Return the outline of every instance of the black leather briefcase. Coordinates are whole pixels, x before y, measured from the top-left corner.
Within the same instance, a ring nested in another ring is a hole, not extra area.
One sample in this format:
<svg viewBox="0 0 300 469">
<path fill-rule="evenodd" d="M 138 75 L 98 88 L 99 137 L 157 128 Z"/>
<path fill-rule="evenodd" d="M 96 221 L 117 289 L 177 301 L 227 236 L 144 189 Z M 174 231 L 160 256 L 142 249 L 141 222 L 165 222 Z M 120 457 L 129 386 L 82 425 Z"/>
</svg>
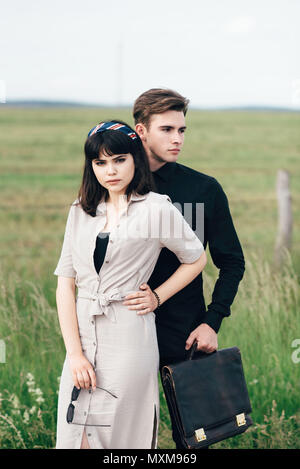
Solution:
<svg viewBox="0 0 300 469">
<path fill-rule="evenodd" d="M 178 363 L 162 367 L 162 382 L 173 417 L 184 446 L 191 449 L 199 449 L 244 432 L 253 422 L 249 415 L 252 411 L 244 375 L 240 350 L 236 347 L 222 349 L 210 354 L 204 354 L 199 358 L 191 360 L 198 344 L 194 342 L 188 360 Z"/>
</svg>

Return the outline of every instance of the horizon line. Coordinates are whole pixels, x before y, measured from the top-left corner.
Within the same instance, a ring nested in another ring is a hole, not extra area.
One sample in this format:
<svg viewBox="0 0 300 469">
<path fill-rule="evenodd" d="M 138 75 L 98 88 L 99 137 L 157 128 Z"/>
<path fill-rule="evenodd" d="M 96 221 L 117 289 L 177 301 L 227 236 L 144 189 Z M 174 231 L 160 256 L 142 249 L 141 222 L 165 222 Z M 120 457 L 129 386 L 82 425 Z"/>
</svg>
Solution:
<svg viewBox="0 0 300 469">
<path fill-rule="evenodd" d="M 31 98 L 29 99 L 16 99 L 8 100 L 4 102 L 0 102 L 0 106 L 21 106 L 23 105 L 29 107 L 63 107 L 61 106 L 80 107 L 105 108 L 132 108 L 132 105 L 128 103 L 120 104 L 89 103 L 85 102 L 64 100 L 39 99 Z M 253 110 L 275 110 L 280 111 L 298 112 L 300 111 L 300 107 L 273 105 L 259 104 L 241 104 L 237 105 L 221 105 L 207 106 L 193 105 L 189 106 L 189 110 L 232 110 L 236 109 Z"/>
</svg>

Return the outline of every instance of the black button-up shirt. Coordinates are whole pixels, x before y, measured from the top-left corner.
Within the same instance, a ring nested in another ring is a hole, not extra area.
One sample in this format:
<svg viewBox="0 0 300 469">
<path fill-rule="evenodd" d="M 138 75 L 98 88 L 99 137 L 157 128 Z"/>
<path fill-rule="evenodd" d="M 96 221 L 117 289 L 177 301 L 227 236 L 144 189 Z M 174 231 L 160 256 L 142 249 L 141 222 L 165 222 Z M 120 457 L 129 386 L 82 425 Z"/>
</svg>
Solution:
<svg viewBox="0 0 300 469">
<path fill-rule="evenodd" d="M 219 270 L 219 275 L 214 288 L 211 302 L 206 309 L 203 293 L 202 273 L 187 286 L 163 304 L 156 313 L 156 319 L 158 342 L 161 358 L 182 359 L 186 357 L 185 342 L 192 330 L 202 323 L 207 323 L 218 333 L 223 318 L 230 315 L 230 307 L 234 299 L 245 270 L 245 264 L 242 249 L 233 224 L 227 198 L 221 186 L 216 179 L 185 166 L 177 163 L 167 163 L 153 174 L 157 192 L 169 195 L 173 203 L 181 204 L 183 215 L 197 235 L 200 227 L 196 225 L 197 213 L 199 213 L 199 204 L 204 204 L 204 239 L 200 238 L 205 248 L 208 244 L 212 260 Z M 173 274 L 180 264 L 175 254 L 166 248 L 163 248 L 151 277 L 148 283 L 152 289 L 157 287 Z M 188 214 L 184 212 L 184 204 L 189 207 Z M 193 220 L 190 219 L 190 209 L 192 205 Z"/>
</svg>

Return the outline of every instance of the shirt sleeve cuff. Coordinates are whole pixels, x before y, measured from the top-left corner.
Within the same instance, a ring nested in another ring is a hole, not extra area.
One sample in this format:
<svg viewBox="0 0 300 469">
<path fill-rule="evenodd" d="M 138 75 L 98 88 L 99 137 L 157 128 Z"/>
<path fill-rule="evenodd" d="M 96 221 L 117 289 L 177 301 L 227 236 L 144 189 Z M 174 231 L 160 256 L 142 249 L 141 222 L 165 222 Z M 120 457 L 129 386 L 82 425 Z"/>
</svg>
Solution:
<svg viewBox="0 0 300 469">
<path fill-rule="evenodd" d="M 205 316 L 202 322 L 208 324 L 217 334 L 221 326 L 222 321 L 224 317 L 224 316 L 215 311 L 211 310 L 207 311 Z"/>
<path fill-rule="evenodd" d="M 53 273 L 54 275 L 63 277 L 72 278 L 76 278 L 76 272 L 73 270 L 69 270 L 58 268 L 57 267 Z"/>
</svg>

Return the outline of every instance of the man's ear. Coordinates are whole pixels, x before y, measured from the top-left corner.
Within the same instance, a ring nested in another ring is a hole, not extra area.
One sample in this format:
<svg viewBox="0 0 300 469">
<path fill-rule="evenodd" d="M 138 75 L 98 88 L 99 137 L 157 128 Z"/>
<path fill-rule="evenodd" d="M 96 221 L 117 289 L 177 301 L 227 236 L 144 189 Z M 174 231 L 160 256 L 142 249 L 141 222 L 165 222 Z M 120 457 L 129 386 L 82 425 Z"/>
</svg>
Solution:
<svg viewBox="0 0 300 469">
<path fill-rule="evenodd" d="M 146 135 L 146 128 L 142 123 L 138 123 L 137 125 L 136 123 L 135 129 L 138 135 L 142 141 L 145 141 Z"/>
</svg>

